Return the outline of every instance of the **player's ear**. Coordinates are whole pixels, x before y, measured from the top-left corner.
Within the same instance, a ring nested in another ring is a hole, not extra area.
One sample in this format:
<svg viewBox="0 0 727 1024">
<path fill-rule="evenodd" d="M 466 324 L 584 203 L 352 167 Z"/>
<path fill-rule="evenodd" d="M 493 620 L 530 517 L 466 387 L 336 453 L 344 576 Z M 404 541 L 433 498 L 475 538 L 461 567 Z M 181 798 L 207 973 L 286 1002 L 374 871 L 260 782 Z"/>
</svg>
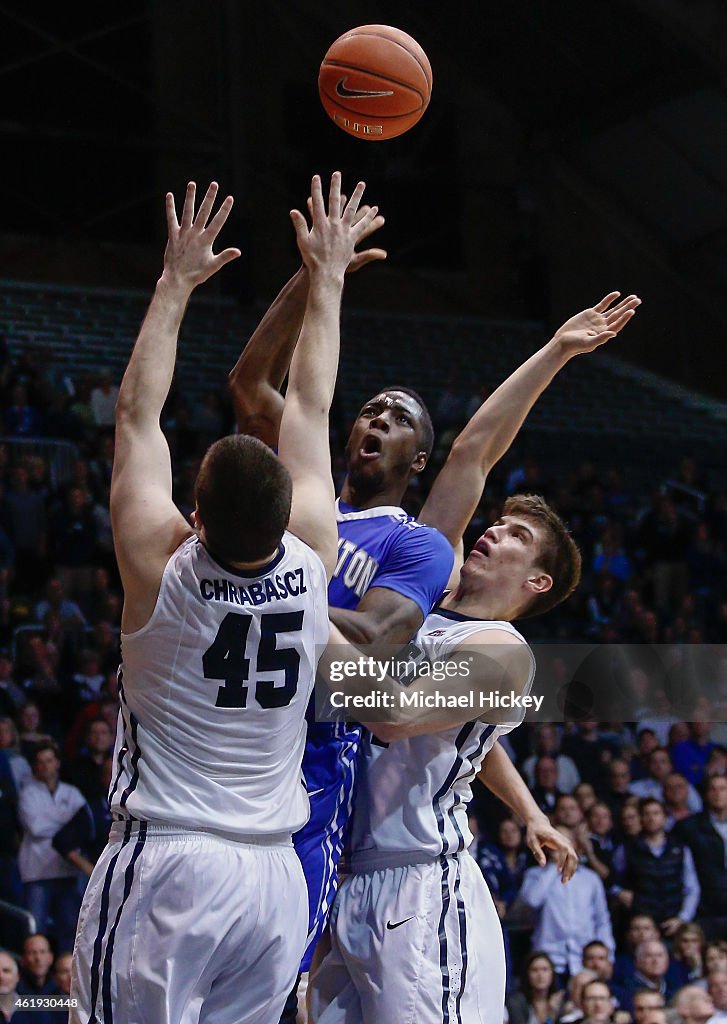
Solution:
<svg viewBox="0 0 727 1024">
<path fill-rule="evenodd" d="M 192 525 L 195 530 L 200 531 L 202 524 L 199 515 L 198 510 L 195 506 L 195 509 L 191 512 L 189 517 Z"/>
<path fill-rule="evenodd" d="M 426 465 L 429 457 L 425 451 L 420 451 L 416 453 L 411 465 L 411 471 L 418 474 L 422 472 Z"/>
<path fill-rule="evenodd" d="M 525 586 L 529 590 L 534 594 L 544 594 L 552 588 L 553 584 L 553 579 L 549 574 L 540 572 L 532 575 L 527 579 Z"/>
</svg>

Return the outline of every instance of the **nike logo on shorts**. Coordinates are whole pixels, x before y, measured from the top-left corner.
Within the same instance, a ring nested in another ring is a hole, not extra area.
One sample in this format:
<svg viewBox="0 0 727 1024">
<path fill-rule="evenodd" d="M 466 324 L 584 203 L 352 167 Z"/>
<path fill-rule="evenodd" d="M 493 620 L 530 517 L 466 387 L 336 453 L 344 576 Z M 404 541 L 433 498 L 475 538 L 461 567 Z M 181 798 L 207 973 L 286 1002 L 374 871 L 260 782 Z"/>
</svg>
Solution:
<svg viewBox="0 0 727 1024">
<path fill-rule="evenodd" d="M 413 920 L 416 915 L 410 917 L 396 923 L 392 923 L 391 921 L 388 921 L 386 926 L 388 930 L 393 930 L 408 922 L 409 921 Z"/>
<path fill-rule="evenodd" d="M 336 83 L 335 90 L 336 94 L 343 98 L 362 97 L 375 97 L 390 96 L 394 94 L 393 91 L 381 91 L 354 89 L 348 89 L 345 84 L 348 79 L 344 77 Z"/>
</svg>

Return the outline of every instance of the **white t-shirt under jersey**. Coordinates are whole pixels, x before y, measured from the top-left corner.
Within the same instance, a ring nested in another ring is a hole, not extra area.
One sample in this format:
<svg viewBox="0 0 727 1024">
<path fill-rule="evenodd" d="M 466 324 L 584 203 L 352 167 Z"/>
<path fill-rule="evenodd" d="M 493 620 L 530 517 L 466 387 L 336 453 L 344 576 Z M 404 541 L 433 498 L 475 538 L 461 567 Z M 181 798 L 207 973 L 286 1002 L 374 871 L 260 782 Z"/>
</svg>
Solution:
<svg viewBox="0 0 727 1024">
<path fill-rule="evenodd" d="M 508 723 L 493 725 L 477 720 L 435 733 L 398 740 L 386 745 L 367 732 L 361 750 L 360 774 L 354 814 L 352 838 L 353 868 L 396 862 L 397 858 L 406 855 L 435 857 L 466 849 L 473 840 L 468 826 L 466 808 L 471 798 L 471 783 L 495 740 L 520 724 L 523 715 Z M 525 643 L 524 639 L 509 622 L 483 621 L 438 608 L 427 617 L 412 644 L 431 662 L 446 660 L 464 639 L 483 630 L 496 629 L 511 633 Z M 535 670 L 535 660 L 531 653 L 531 670 L 523 695 L 530 690 Z"/>
<path fill-rule="evenodd" d="M 327 582 L 324 566 L 315 551 L 286 531 L 277 556 L 254 576 L 245 576 L 215 561 L 197 537 L 188 538 L 168 560 L 153 615 L 143 629 L 122 636 L 121 707 L 115 752 L 115 771 L 110 797 L 113 815 L 224 833 L 234 837 L 287 835 L 303 826 L 309 815 L 308 798 L 300 776 L 305 737 L 305 714 L 314 681 L 317 658 L 328 637 Z"/>
</svg>

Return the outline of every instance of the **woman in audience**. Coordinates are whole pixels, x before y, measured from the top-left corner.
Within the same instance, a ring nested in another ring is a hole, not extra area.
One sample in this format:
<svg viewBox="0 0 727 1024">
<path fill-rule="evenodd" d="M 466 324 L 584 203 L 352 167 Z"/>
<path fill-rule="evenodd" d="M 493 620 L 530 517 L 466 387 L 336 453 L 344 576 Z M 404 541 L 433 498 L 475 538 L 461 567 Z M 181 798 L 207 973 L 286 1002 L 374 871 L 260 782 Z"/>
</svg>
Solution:
<svg viewBox="0 0 727 1024">
<path fill-rule="evenodd" d="M 565 992 L 557 990 L 557 984 L 553 963 L 548 955 L 539 951 L 534 951 L 526 958 L 521 979 L 520 991 L 508 997 L 506 1001 L 510 1024 L 554 1024 L 558 1020 L 565 998 Z"/>
<path fill-rule="evenodd" d="M 704 976 L 704 956 L 706 943 L 704 932 L 698 924 L 691 922 L 680 925 L 674 936 L 672 952 L 672 968 L 680 986 L 693 983 L 700 983 Z"/>
</svg>

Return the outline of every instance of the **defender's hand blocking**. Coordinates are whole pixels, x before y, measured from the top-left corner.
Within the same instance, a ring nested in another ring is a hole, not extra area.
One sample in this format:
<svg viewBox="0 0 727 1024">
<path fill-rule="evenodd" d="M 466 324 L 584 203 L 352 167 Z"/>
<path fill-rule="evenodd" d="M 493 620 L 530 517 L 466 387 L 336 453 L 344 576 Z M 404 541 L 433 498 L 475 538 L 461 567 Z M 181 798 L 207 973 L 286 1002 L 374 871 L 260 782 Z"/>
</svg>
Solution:
<svg viewBox="0 0 727 1024">
<path fill-rule="evenodd" d="M 327 212 L 324 203 L 320 176 L 316 175 L 312 179 L 310 205 L 312 224 L 310 229 L 304 215 L 295 209 L 290 214 L 295 229 L 299 249 L 304 262 L 310 273 L 326 272 L 341 277 L 357 255 L 363 258 L 365 254 L 355 254 L 355 245 L 383 224 L 383 218 L 378 218 L 378 207 L 367 208 L 359 217 L 359 206 L 365 187 L 364 182 L 359 182 L 348 203 L 342 203 L 340 172 L 334 172 L 331 179 Z"/>
<path fill-rule="evenodd" d="M 615 337 L 635 314 L 637 308 L 642 302 L 636 295 L 631 295 L 613 307 L 609 308 L 620 296 L 620 292 L 610 292 L 598 304 L 577 314 L 560 327 L 552 339 L 560 345 L 568 356 L 589 352 Z"/>
<path fill-rule="evenodd" d="M 372 262 L 385 260 L 387 256 L 386 250 L 379 248 L 371 248 L 358 252 L 354 251 L 351 261 L 346 269 L 346 273 L 353 273 Z M 381 214 L 375 216 L 373 220 L 368 222 L 368 226 L 358 240 L 357 244 L 361 242 L 366 238 L 384 225 L 385 219 Z M 355 223 L 364 218 L 371 208 L 366 204 L 358 208 L 355 219 Z M 343 213 L 347 201 L 347 196 L 341 195 L 341 209 Z M 308 212 L 312 217 L 312 198 L 308 197 L 307 204 Z"/>
<path fill-rule="evenodd" d="M 217 182 L 211 183 L 195 217 L 196 184 L 189 181 L 186 191 L 181 223 L 177 219 L 174 197 L 171 192 L 166 194 L 166 211 L 168 231 L 168 240 L 165 252 L 163 277 L 170 281 L 187 287 L 190 291 L 208 279 L 226 264 L 239 257 L 242 253 L 236 248 L 228 248 L 215 255 L 212 248 L 231 211 L 233 199 L 230 195 L 224 200 L 213 218 L 209 220 L 218 190 Z"/>
</svg>

